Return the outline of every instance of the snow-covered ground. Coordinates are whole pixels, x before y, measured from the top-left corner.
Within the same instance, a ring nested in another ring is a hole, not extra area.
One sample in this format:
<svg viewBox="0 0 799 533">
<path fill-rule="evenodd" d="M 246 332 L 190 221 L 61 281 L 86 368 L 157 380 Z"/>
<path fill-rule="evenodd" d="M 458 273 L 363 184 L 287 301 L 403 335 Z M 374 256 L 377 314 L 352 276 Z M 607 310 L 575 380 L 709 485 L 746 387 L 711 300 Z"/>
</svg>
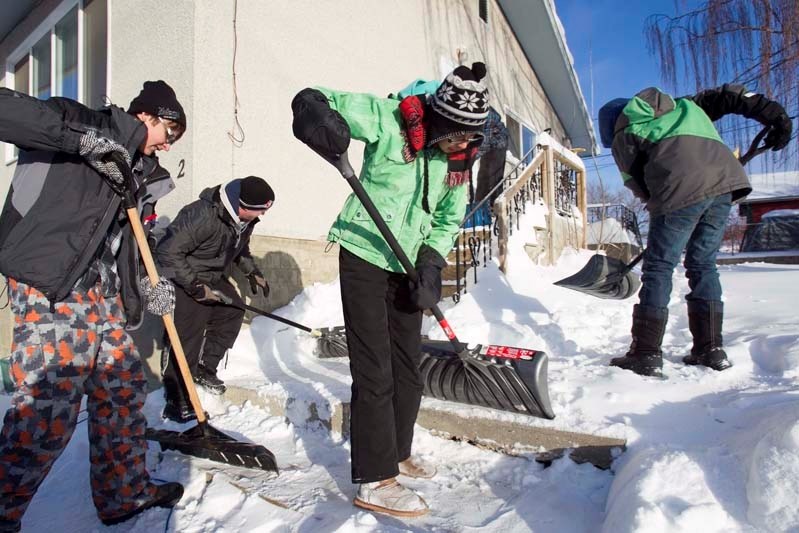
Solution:
<svg viewBox="0 0 799 533">
<path fill-rule="evenodd" d="M 437 437 L 418 427 L 414 443 L 415 453 L 438 465 L 439 473 L 433 480 L 404 480 L 428 500 L 432 513 L 419 519 L 401 520 L 359 511 L 350 504 L 356 488 L 350 482 L 348 443 L 316 422 L 305 422 L 310 401 L 320 408 L 348 400 L 349 382 L 347 360 L 318 360 L 313 354 L 314 340 L 307 335 L 260 317 L 241 333 L 222 377 L 229 383 L 294 398 L 286 421 L 249 405 L 235 406 L 202 394 L 214 426 L 272 449 L 282 470 L 279 476 L 230 468 L 214 473 L 215 465 L 152 449 L 148 461 L 154 478 L 184 482 L 187 494 L 172 513 L 157 508 L 109 531 L 217 531 L 468 531 L 616 532 L 637 531 L 799 531 L 799 320 L 796 305 L 799 266 L 754 264 L 720 267 L 726 302 L 725 344 L 735 367 L 724 372 L 684 366 L 680 360 L 691 345 L 683 299 L 688 289 L 682 270 L 675 273 L 669 325 L 664 342 L 666 380 L 647 378 L 607 366 L 610 358 L 627 351 L 633 299 L 621 302 L 600 300 L 551 284 L 579 269 L 590 256 L 584 252 L 567 252 L 555 267 L 535 266 L 522 251 L 523 232 L 515 232 L 507 278 L 491 263 L 457 305 L 445 304 L 445 313 L 461 339 L 542 349 L 550 355 L 550 392 L 557 417 L 554 421 L 535 420 L 538 425 L 627 438 L 628 448 L 608 472 L 560 458 L 546 469 L 527 453 L 511 456 Z M 83 423 L 37 494 L 23 522 L 23 531 L 105 531 L 95 514 L 89 493 L 87 440 Z M 342 324 L 338 287 L 332 284 L 310 287 L 279 314 L 316 327 Z M 161 391 L 149 396 L 145 410 L 152 425 L 160 425 Z M 432 317 L 423 326 L 431 337 L 444 339 Z M 486 416 L 512 417 L 517 415 L 493 412 Z"/>
</svg>

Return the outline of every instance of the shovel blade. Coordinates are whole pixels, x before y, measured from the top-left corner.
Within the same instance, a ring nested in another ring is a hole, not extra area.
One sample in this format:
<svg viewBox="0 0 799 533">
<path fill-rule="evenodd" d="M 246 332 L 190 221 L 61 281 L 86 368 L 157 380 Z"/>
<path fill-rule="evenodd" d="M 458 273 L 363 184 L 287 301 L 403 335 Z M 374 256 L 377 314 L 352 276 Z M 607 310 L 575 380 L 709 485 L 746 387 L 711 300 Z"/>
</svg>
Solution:
<svg viewBox="0 0 799 533">
<path fill-rule="evenodd" d="M 145 439 L 158 442 L 163 450 L 174 450 L 183 454 L 218 462 L 243 467 L 278 472 L 278 468 L 274 454 L 263 446 L 251 443 L 240 442 L 207 424 L 199 424 L 183 432 L 164 430 L 147 429 Z"/>
<path fill-rule="evenodd" d="M 619 300 L 628 298 L 636 293 L 640 287 L 641 283 L 637 275 L 630 271 L 625 263 L 615 258 L 599 255 L 594 255 L 581 270 L 571 276 L 560 280 L 553 284 L 585 293 L 598 298 Z"/>
<path fill-rule="evenodd" d="M 548 360 L 546 352 L 497 345 L 477 346 L 457 354 L 448 341 L 438 341 L 423 339 L 421 370 L 425 395 L 439 399 L 480 406 L 549 419 L 555 418 L 548 393 L 547 372 Z"/>
<path fill-rule="evenodd" d="M 325 327 L 319 329 L 321 335 L 318 339 L 316 347 L 314 349 L 314 355 L 320 358 L 337 358 L 349 356 L 344 326 L 337 326 L 333 327 Z"/>
</svg>

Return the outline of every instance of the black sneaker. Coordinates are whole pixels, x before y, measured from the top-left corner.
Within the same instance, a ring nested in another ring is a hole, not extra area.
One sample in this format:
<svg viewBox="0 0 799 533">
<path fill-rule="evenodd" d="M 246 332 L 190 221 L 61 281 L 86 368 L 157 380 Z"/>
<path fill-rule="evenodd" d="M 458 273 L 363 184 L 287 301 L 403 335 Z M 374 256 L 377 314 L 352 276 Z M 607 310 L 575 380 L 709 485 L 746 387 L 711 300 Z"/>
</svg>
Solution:
<svg viewBox="0 0 799 533">
<path fill-rule="evenodd" d="M 138 508 L 125 514 L 110 518 L 101 518 L 102 523 L 107 526 L 118 524 L 128 520 L 148 509 L 155 507 L 168 508 L 174 507 L 182 497 L 184 490 L 183 486 L 177 482 L 168 482 L 157 486 L 155 495 L 152 500 Z"/>
<path fill-rule="evenodd" d="M 217 377 L 216 372 L 200 364 L 194 377 L 194 382 L 201 386 L 209 392 L 216 395 L 223 395 L 227 391 L 223 381 Z"/>
<path fill-rule="evenodd" d="M 162 418 L 170 420 L 175 422 L 182 423 L 188 422 L 196 419 L 197 417 L 191 405 L 187 404 L 175 403 L 167 401 L 162 412 Z"/>
</svg>

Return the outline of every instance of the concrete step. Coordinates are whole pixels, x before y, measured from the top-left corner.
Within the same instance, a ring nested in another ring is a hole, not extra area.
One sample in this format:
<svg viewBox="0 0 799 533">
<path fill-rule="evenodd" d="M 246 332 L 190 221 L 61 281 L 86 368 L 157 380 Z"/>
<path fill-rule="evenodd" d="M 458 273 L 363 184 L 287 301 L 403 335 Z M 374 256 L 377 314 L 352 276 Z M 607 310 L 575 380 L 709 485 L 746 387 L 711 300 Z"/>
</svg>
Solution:
<svg viewBox="0 0 799 533">
<path fill-rule="evenodd" d="M 466 416 L 451 407 L 458 405 L 424 397 L 416 423 L 441 437 L 466 441 L 511 455 L 533 453 L 540 462 L 547 463 L 566 454 L 577 463 L 588 462 L 601 469 L 608 469 L 616 456 L 626 449 L 626 441 L 622 439 L 574 432 L 545 426 L 545 421 L 520 415 L 496 416 L 497 410 L 474 408 L 473 411 L 484 411 L 485 417 L 477 414 Z M 320 405 L 313 402 L 300 405 L 293 399 L 279 394 L 229 384 L 224 399 L 234 404 L 241 405 L 248 401 L 275 416 L 284 417 L 295 424 L 320 423 L 330 431 L 345 438 L 349 436 L 350 406 L 348 402 Z"/>
</svg>

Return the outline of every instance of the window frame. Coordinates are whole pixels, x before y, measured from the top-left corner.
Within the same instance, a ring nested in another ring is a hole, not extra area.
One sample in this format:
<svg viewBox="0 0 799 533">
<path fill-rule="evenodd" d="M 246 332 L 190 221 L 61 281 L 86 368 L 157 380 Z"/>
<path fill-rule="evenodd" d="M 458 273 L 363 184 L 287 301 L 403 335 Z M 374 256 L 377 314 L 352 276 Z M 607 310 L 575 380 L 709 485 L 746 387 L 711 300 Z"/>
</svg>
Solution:
<svg viewBox="0 0 799 533">
<path fill-rule="evenodd" d="M 478 17 L 483 23 L 487 28 L 489 24 L 489 9 L 488 0 L 478 0 Z"/>
<path fill-rule="evenodd" d="M 513 164 L 518 164 L 527 153 L 523 151 L 524 135 L 524 129 L 526 129 L 532 134 L 534 142 L 531 150 L 535 145 L 535 141 L 540 134 L 535 127 L 531 126 L 530 122 L 522 118 L 520 114 L 505 106 L 504 110 L 506 115 L 505 125 L 511 138 L 509 140 L 510 143 L 517 143 L 520 152 L 518 157 L 509 149 L 511 153 L 508 157 Z M 508 122 L 507 118 L 510 118 L 518 124 L 519 128 L 517 132 L 512 131 Z"/>
<path fill-rule="evenodd" d="M 84 45 L 85 41 L 84 28 L 84 10 L 87 0 L 62 0 L 44 19 L 5 59 L 4 72 L 5 87 L 16 90 L 15 78 L 16 74 L 16 66 L 27 57 L 28 61 L 28 86 L 25 90 L 26 94 L 31 94 L 31 86 L 34 81 L 33 70 L 35 63 L 32 56 L 33 47 L 49 34 L 50 40 L 50 83 L 51 91 L 50 96 L 60 96 L 61 89 L 56 82 L 58 65 L 58 49 L 56 33 L 56 27 L 71 11 L 77 7 L 77 101 L 83 102 L 85 97 L 84 62 Z M 16 163 L 17 155 L 14 144 L 5 143 L 5 152 L 4 157 L 6 166 Z M 109 50 L 110 37 L 111 0 L 106 0 L 107 10 L 106 49 Z M 111 53 L 107 51 L 106 56 L 106 87 L 110 87 L 110 67 Z"/>
</svg>

